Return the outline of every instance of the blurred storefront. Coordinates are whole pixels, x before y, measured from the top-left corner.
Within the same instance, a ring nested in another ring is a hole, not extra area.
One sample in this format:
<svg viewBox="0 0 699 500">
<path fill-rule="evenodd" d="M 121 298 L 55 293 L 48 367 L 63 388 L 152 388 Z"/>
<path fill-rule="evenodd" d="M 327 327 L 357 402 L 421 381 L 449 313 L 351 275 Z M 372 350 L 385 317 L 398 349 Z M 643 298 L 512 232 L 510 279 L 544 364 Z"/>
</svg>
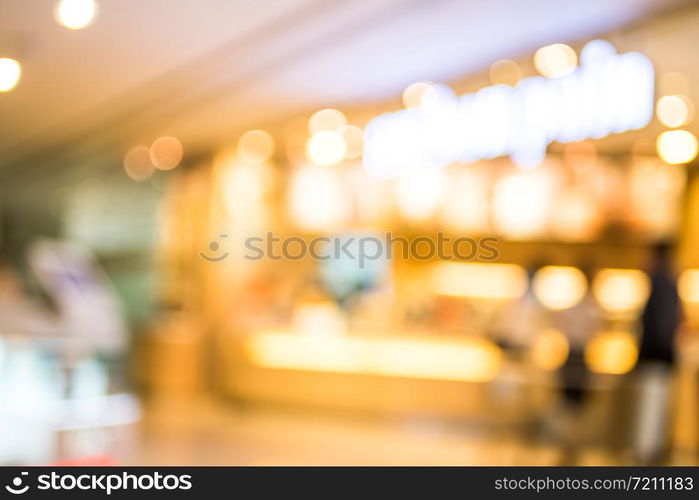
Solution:
<svg viewBox="0 0 699 500">
<path fill-rule="evenodd" d="M 85 181 L 59 193 L 61 228 L 56 235 L 91 249 L 100 259 L 51 241 L 37 242 L 14 227 L 4 231 L 9 237 L 32 242 L 25 253 L 11 240 L 7 262 L 27 259 L 36 290 L 53 309 L 37 306 L 14 326 L 4 313 L 1 351 L 3 400 L 30 413 L 60 401 L 66 414 L 93 415 L 94 422 L 40 423 L 31 432 L 41 451 L 18 455 L 8 435 L 1 438 L 0 461 L 44 462 L 104 453 L 134 461 L 149 459 L 128 447 L 140 417 L 161 424 L 158 404 L 173 405 L 173 412 L 197 414 L 201 396 L 242 412 L 231 420 L 254 433 L 258 422 L 243 411 L 340 416 L 355 425 L 368 419 L 392 430 L 367 439 L 367 449 L 346 459 L 359 464 L 393 460 L 371 455 L 371 443 L 389 443 L 396 422 L 425 422 L 450 428 L 457 441 L 470 431 L 495 444 L 506 438 L 523 448 L 516 463 L 696 463 L 699 443 L 698 409 L 699 233 L 695 103 L 699 98 L 695 49 L 699 8 L 686 8 L 595 36 L 547 45 L 532 53 L 517 52 L 451 82 L 414 82 L 400 95 L 274 118 L 219 145 L 193 152 L 171 135 L 124 151 L 123 171 Z M 674 359 L 666 363 L 646 354 L 642 340 L 652 302 L 667 318 L 677 315 Z M 658 250 L 667 251 L 682 311 L 675 311 L 658 286 Z M 431 449 L 429 462 L 486 463 L 490 459 Z M 19 383 L 46 392 L 46 405 L 22 403 Z M 103 446 L 89 450 L 90 438 L 68 430 L 100 429 Z M 4 409 L 0 414 L 13 434 L 25 417 Z M 10 304 L 16 280 L 7 268 L 2 304 Z M 213 417 L 212 431 L 224 433 L 228 420 Z M 297 457 L 298 461 L 333 462 L 321 455 Z M 66 322 L 60 335 L 52 330 L 58 318 Z M 74 441 L 61 444 L 65 431 Z"/>
</svg>

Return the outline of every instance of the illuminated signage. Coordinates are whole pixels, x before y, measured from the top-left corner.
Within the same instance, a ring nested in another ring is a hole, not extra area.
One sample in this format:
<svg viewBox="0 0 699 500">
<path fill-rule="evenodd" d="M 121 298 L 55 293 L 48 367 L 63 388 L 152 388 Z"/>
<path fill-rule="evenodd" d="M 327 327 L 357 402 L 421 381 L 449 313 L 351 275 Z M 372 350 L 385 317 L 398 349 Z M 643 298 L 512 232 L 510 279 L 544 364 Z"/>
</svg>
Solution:
<svg viewBox="0 0 699 500">
<path fill-rule="evenodd" d="M 554 141 L 563 143 L 599 138 L 612 134 L 642 128 L 652 119 L 654 104 L 654 70 L 651 62 L 644 54 L 633 52 L 618 55 L 610 43 L 596 39 L 585 46 L 580 55 L 581 65 L 574 72 L 558 78 L 532 77 L 521 80 L 516 86 L 494 85 L 457 98 L 447 86 L 437 86 L 434 91 L 426 93 L 418 107 L 381 115 L 368 122 L 365 132 L 364 166 L 371 175 L 384 178 L 393 177 L 417 168 L 438 167 L 457 162 L 469 162 L 509 155 L 516 164 L 522 167 L 536 167 L 544 158 L 548 144 Z"/>
</svg>

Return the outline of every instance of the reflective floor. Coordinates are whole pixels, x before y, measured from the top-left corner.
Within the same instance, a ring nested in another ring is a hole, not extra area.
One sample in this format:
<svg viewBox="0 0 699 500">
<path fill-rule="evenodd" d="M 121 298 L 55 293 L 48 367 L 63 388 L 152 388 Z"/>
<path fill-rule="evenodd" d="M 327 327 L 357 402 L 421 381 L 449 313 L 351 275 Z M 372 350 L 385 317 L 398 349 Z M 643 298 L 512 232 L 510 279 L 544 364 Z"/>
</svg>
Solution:
<svg viewBox="0 0 699 500">
<path fill-rule="evenodd" d="M 568 463 L 587 465 L 614 465 L 629 464 L 629 457 L 594 448 L 578 450 L 572 455 L 553 444 L 536 444 L 504 431 L 489 430 L 462 423 L 425 419 L 392 419 L 293 409 L 245 407 L 203 400 L 171 400 L 148 404 L 133 445 L 124 449 L 119 461 L 126 464 L 160 465 L 334 465 L 410 465 L 558 465 Z M 671 461 L 676 464 L 693 463 L 692 457 L 675 456 Z"/>
</svg>

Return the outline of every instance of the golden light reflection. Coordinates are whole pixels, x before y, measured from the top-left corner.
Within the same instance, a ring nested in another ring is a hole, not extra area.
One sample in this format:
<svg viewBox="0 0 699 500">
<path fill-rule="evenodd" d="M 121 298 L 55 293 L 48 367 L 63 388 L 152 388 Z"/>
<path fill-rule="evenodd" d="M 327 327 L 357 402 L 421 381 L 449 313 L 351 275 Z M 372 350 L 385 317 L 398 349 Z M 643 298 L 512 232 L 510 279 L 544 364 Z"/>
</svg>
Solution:
<svg viewBox="0 0 699 500">
<path fill-rule="evenodd" d="M 405 108 L 416 108 L 420 106 L 424 95 L 434 89 L 434 84 L 431 82 L 417 82 L 407 86 L 402 95 L 402 101 Z"/>
<path fill-rule="evenodd" d="M 308 128 L 310 133 L 313 134 L 324 131 L 336 131 L 347 124 L 347 120 L 344 114 L 339 110 L 330 108 L 326 108 L 315 113 L 310 119 L 308 123 Z"/>
<path fill-rule="evenodd" d="M 594 199 L 581 189 L 569 188 L 557 193 L 555 204 L 556 208 L 551 215 L 550 228 L 554 235 L 564 241 L 580 241 L 592 239 L 600 225 L 600 215 L 598 206 Z"/>
<path fill-rule="evenodd" d="M 590 341 L 586 347 L 584 355 L 586 364 L 589 370 L 596 373 L 618 375 L 624 374 L 632 370 L 636 363 L 638 358 L 638 349 L 636 342 L 632 333 L 625 331 L 608 331 L 598 333 Z"/>
<path fill-rule="evenodd" d="M 364 143 L 364 133 L 361 128 L 353 125 L 348 125 L 340 128 L 338 132 L 344 140 L 346 145 L 345 159 L 354 159 L 358 158 L 362 155 Z"/>
<path fill-rule="evenodd" d="M 348 198 L 348 193 L 342 182 L 337 170 L 316 166 L 308 166 L 294 172 L 290 185 L 289 200 L 289 213 L 292 221 L 299 227 L 312 230 L 329 230 L 335 228 L 349 218 L 351 211 L 351 202 Z"/>
<path fill-rule="evenodd" d="M 504 84 L 512 86 L 516 85 L 518 81 L 522 78 L 522 73 L 517 63 L 509 59 L 502 59 L 494 62 L 489 69 L 489 77 L 492 84 Z"/>
<path fill-rule="evenodd" d="M 699 303 L 699 269 L 687 269 L 680 274 L 678 281 L 678 292 L 680 297 L 684 302 Z"/>
<path fill-rule="evenodd" d="M 473 169 L 465 169 L 449 177 L 447 191 L 439 215 L 439 222 L 450 230 L 456 232 L 465 232 L 486 233 L 490 227 L 488 222 L 490 205 L 489 194 L 489 186 L 487 176 L 480 172 Z"/>
<path fill-rule="evenodd" d="M 553 310 L 560 310 L 569 308 L 578 304 L 584 296 L 587 290 L 587 280 L 583 272 L 574 267 L 562 266 L 545 266 L 538 270 L 534 277 L 533 285 L 535 294 L 538 300 L 547 308 Z"/>
<path fill-rule="evenodd" d="M 343 160 L 347 153 L 347 145 L 342 135 L 335 131 L 320 131 L 312 135 L 309 139 L 306 146 L 306 152 L 308 159 L 317 165 L 324 166 L 331 166 L 337 164 Z"/>
<path fill-rule="evenodd" d="M 66 28 L 74 30 L 83 29 L 93 22 L 97 11 L 97 3 L 93 0 L 61 0 L 57 5 L 55 11 L 55 16 L 58 23 Z"/>
<path fill-rule="evenodd" d="M 336 337 L 318 337 L 277 332 L 267 332 L 251 335 L 245 342 L 246 353 L 253 364 L 268 368 L 413 378 L 477 382 L 492 380 L 499 372 L 502 361 L 502 353 L 496 345 L 484 339 L 474 338 L 455 341 L 435 341 L 418 338 L 410 339 L 406 338 L 394 339 L 344 336 Z"/>
<path fill-rule="evenodd" d="M 524 239 L 539 236 L 545 231 L 551 200 L 551 180 L 545 171 L 538 169 L 504 176 L 497 180 L 494 187 L 493 202 L 493 214 L 495 226 L 499 232 L 513 239 Z"/>
<path fill-rule="evenodd" d="M 173 137 L 167 136 L 157 138 L 150 147 L 150 157 L 153 164 L 160 170 L 170 170 L 176 167 L 182 159 L 183 155 L 183 148 L 179 140 Z"/>
<path fill-rule="evenodd" d="M 294 331 L 300 334 L 326 337 L 341 335 L 346 333 L 347 326 L 345 318 L 335 302 L 321 302 L 300 304 L 295 308 L 292 322 Z"/>
<path fill-rule="evenodd" d="M 551 78 L 557 78 L 572 73 L 575 69 L 577 65 L 577 56 L 574 50 L 566 44 L 557 43 L 540 48 L 536 52 L 534 58 L 534 63 L 537 70 L 544 76 Z"/>
<path fill-rule="evenodd" d="M 237 146 L 238 150 L 238 154 L 243 161 L 253 164 L 258 164 L 267 161 L 272 155 L 274 151 L 275 142 L 271 134 L 263 130 L 250 130 L 244 134 L 239 138 Z"/>
<path fill-rule="evenodd" d="M 682 164 L 690 162 L 697 156 L 698 148 L 697 138 L 691 132 L 683 130 L 673 130 L 661 133 L 658 138 L 656 145 L 658 154 L 662 160 L 669 164 Z"/>
<path fill-rule="evenodd" d="M 21 66 L 15 59 L 9 58 L 0 58 L 0 92 L 7 92 L 13 89 L 17 84 L 21 76 Z"/>
<path fill-rule="evenodd" d="M 524 268 L 515 264 L 464 262 L 460 263 L 452 262 L 442 262 L 433 267 L 431 275 L 431 284 L 434 292 L 441 295 L 482 299 L 505 300 L 517 299 L 525 293 L 527 286 L 527 274 Z"/>
<path fill-rule="evenodd" d="M 593 282 L 593 293 L 600 306 L 607 312 L 622 314 L 638 312 L 644 306 L 650 291 L 649 277 L 642 271 L 633 269 L 613 269 L 609 268 L 600 270 L 596 275 Z"/>
<path fill-rule="evenodd" d="M 126 173 L 130 178 L 136 181 L 142 181 L 151 177 L 154 171 L 154 166 L 151 161 L 149 148 L 143 145 L 139 145 L 132 148 L 124 155 L 123 166 Z"/>
<path fill-rule="evenodd" d="M 687 124 L 691 121 L 693 113 L 693 107 L 691 102 L 686 96 L 680 95 L 666 95 L 659 99 L 656 106 L 656 114 L 663 125 L 672 128 L 676 128 Z"/>
<path fill-rule="evenodd" d="M 551 371 L 557 370 L 564 364 L 568 357 L 569 353 L 569 343 L 567 338 L 562 332 L 552 329 L 547 329 L 539 333 L 534 339 L 529 352 L 529 356 L 532 362 L 538 367 L 544 370 Z"/>
<path fill-rule="evenodd" d="M 400 214 L 408 220 L 423 221 L 432 217 L 435 213 L 443 199 L 448 187 L 448 180 L 443 170 L 439 169 L 428 169 L 401 176 L 395 183 L 395 194 L 397 206 Z"/>
</svg>

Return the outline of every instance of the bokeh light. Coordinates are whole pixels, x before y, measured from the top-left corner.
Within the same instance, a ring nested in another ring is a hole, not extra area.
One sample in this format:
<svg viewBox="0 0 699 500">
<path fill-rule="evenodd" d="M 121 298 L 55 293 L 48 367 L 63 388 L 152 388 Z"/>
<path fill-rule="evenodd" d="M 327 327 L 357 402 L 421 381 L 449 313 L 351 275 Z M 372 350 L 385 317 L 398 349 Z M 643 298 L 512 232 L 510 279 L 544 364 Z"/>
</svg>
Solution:
<svg viewBox="0 0 699 500">
<path fill-rule="evenodd" d="M 55 15 L 57 22 L 66 28 L 75 30 L 82 29 L 86 27 L 93 22 L 97 11 L 97 3 L 93 0 L 62 0 L 56 5 Z"/>
<path fill-rule="evenodd" d="M 335 169 L 328 169 L 321 166 L 308 166 L 295 171 L 291 180 L 289 198 L 289 213 L 292 221 L 299 227 L 310 230 L 329 230 L 338 226 L 348 219 L 351 212 L 351 204 L 347 197 L 347 191 L 343 186 L 342 180 Z"/>
<path fill-rule="evenodd" d="M 306 146 L 306 152 L 308 159 L 317 165 L 326 166 L 334 165 L 340 162 L 345 158 L 347 151 L 347 145 L 342 135 L 338 132 L 325 130 L 313 134 L 309 139 Z"/>
<path fill-rule="evenodd" d="M 11 90 L 18 84 L 21 74 L 21 66 L 17 61 L 11 58 L 0 58 L 0 92 L 6 92 Z"/>
<path fill-rule="evenodd" d="M 402 100 L 404 107 L 408 109 L 420 107 L 424 95 L 434 89 L 435 85 L 431 82 L 417 82 L 410 85 L 403 91 Z"/>
<path fill-rule="evenodd" d="M 675 128 L 688 124 L 691 120 L 693 116 L 693 107 L 691 102 L 686 96 L 680 95 L 666 95 L 659 99 L 656 106 L 656 111 L 658 118 L 664 126 Z"/>
<path fill-rule="evenodd" d="M 308 123 L 308 128 L 310 133 L 313 134 L 324 131 L 336 131 L 348 123 L 344 114 L 339 110 L 330 108 L 326 108 L 315 113 L 310 119 Z"/>
<path fill-rule="evenodd" d="M 605 331 L 595 335 L 586 346 L 584 355 L 586 364 L 590 371 L 596 373 L 618 375 L 628 373 L 635 365 L 638 358 L 638 349 L 633 334 L 625 331 Z"/>
<path fill-rule="evenodd" d="M 271 134 L 262 130 L 250 130 L 240 137 L 237 144 L 238 154 L 243 161 L 253 164 L 257 164 L 265 162 L 272 156 L 275 147 L 275 143 Z"/>
<path fill-rule="evenodd" d="M 534 171 L 529 171 L 502 177 L 495 182 L 493 198 L 493 214 L 495 226 L 499 232 L 513 239 L 521 239 L 539 236 L 545 230 L 551 199 L 550 183 L 545 174 Z"/>
<path fill-rule="evenodd" d="M 534 58 L 534 63 L 537 70 L 544 76 L 551 78 L 556 78 L 564 76 L 573 72 L 577 65 L 577 56 L 574 50 L 566 44 L 557 43 L 540 48 L 536 52 Z"/>
<path fill-rule="evenodd" d="M 535 295 L 542 304 L 549 309 L 554 310 L 560 310 L 569 308 L 578 304 L 584 296 L 587 290 L 587 281 L 585 275 L 578 269 L 574 267 L 564 266 L 545 266 L 538 270 L 534 277 L 533 285 Z"/>
<path fill-rule="evenodd" d="M 502 59 L 494 62 L 489 69 L 489 77 L 492 84 L 504 84 L 512 86 L 516 85 L 518 81 L 522 78 L 522 73 L 517 63 L 509 59 Z"/>
<path fill-rule="evenodd" d="M 529 351 L 529 356 L 532 362 L 538 367 L 544 370 L 553 371 L 561 367 L 567 359 L 569 354 L 569 343 L 567 338 L 563 333 L 558 330 L 552 329 L 547 329 L 540 332 L 534 339 Z"/>
<path fill-rule="evenodd" d="M 153 164 L 160 170 L 170 170 L 176 167 L 182 159 L 183 155 L 183 148 L 179 140 L 170 136 L 164 136 L 155 140 L 151 146 L 150 151 L 150 157 Z"/>
<path fill-rule="evenodd" d="M 593 293 L 600 306 L 607 312 L 619 314 L 633 313 L 639 311 L 644 305 L 649 295 L 650 285 L 648 276 L 642 271 L 634 269 L 614 269 L 608 268 L 598 271 L 593 281 Z"/>
<path fill-rule="evenodd" d="M 153 175 L 154 169 L 150 156 L 150 151 L 148 147 L 141 145 L 132 148 L 124 155 L 123 166 L 126 173 L 130 178 L 136 181 L 142 181 L 149 178 Z"/>
<path fill-rule="evenodd" d="M 658 154 L 663 161 L 669 164 L 682 164 L 690 162 L 697 156 L 698 148 L 697 139 L 691 132 L 683 130 L 673 130 L 664 132 L 657 138 L 656 146 Z"/>
<path fill-rule="evenodd" d="M 346 145 L 345 159 L 354 159 L 359 158 L 362 154 L 364 142 L 364 134 L 362 128 L 352 125 L 348 125 L 340 128 L 338 132 L 344 140 Z"/>
<path fill-rule="evenodd" d="M 429 169 L 403 175 L 396 181 L 395 188 L 396 201 L 399 212 L 404 218 L 414 221 L 423 221 L 432 217 L 442 201 L 448 186 L 448 180 L 442 169 Z"/>
<path fill-rule="evenodd" d="M 699 303 L 699 269 L 687 269 L 680 274 L 678 281 L 678 290 L 680 298 L 685 302 L 695 303 Z"/>
<path fill-rule="evenodd" d="M 528 279 L 524 268 L 515 264 L 483 263 L 473 262 L 442 262 L 433 267 L 431 277 L 432 288 L 435 293 L 446 296 L 463 297 L 478 299 L 503 300 L 512 300 L 521 297 L 526 291 Z"/>
</svg>

